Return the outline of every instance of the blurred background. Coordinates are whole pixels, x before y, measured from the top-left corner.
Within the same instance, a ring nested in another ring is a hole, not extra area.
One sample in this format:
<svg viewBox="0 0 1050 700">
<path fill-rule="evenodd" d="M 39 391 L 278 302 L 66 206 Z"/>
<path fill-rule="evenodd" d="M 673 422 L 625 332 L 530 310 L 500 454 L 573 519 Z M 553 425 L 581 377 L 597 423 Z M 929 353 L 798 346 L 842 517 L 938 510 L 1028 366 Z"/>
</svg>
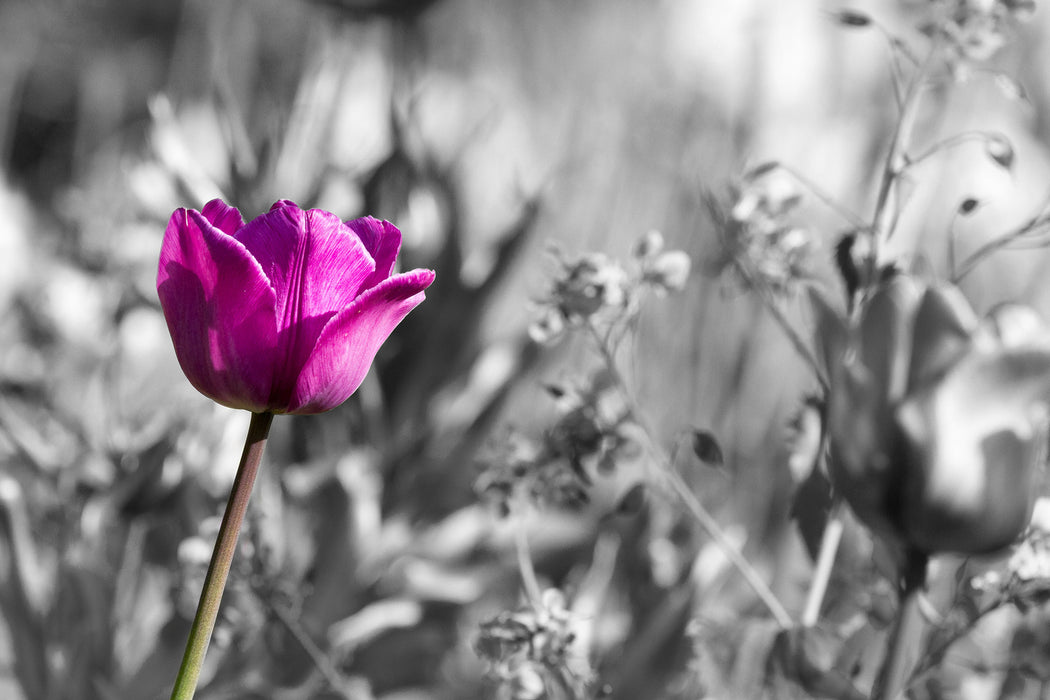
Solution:
<svg viewBox="0 0 1050 700">
<path fill-rule="evenodd" d="M 640 406 L 664 443 L 691 425 L 712 431 L 726 455 L 724 469 L 688 471 L 699 496 L 731 530 L 792 612 L 800 609 L 810 564 L 788 520 L 791 481 L 783 438 L 790 417 L 815 382 L 758 299 L 712 273 L 720 242 L 703 197 L 729 200 L 742 171 L 768 160 L 788 163 L 861 219 L 871 212 L 887 143 L 896 121 L 890 52 L 882 30 L 842 27 L 828 14 L 842 5 L 814 0 L 3 0 L 0 4 L 0 501 L 0 696 L 7 698 L 162 698 L 171 686 L 248 419 L 198 396 L 179 371 L 155 295 L 156 264 L 163 230 L 172 210 L 221 196 L 251 218 L 284 197 L 349 218 L 369 214 L 392 220 L 405 234 L 401 265 L 438 270 L 427 300 L 385 345 L 369 380 L 347 405 L 322 417 L 278 417 L 235 578 L 205 671 L 201 698 L 485 698 L 496 693 L 473 646 L 479 622 L 519 603 L 512 527 L 479 504 L 473 489 L 482 456 L 507 426 L 540 432 L 552 411 L 543 383 L 584 377 L 595 361 L 576 343 L 541 349 L 525 333 L 554 266 L 545 251 L 553 240 L 565 250 L 627 257 L 636 239 L 654 228 L 694 259 L 694 273 L 681 294 L 645 309 L 634 342 L 630 376 Z M 1023 100 L 981 69 L 934 88 L 916 131 L 918 144 L 973 127 L 1003 132 L 1013 145 L 1013 167 L 998 167 L 976 142 L 931 159 L 914 171 L 893 251 L 944 273 L 948 232 L 965 252 L 1025 221 L 1041 206 L 1049 188 L 1050 20 L 1042 7 L 989 62 L 1025 88 Z M 719 563 L 702 593 L 653 575 L 647 526 L 607 518 L 633 477 L 621 470 L 600 480 L 586 508 L 527 523 L 537 569 L 544 582 L 593 593 L 591 660 L 616 697 L 696 697 L 686 624 L 692 610 L 748 612 L 755 604 Z M 1000 253 L 969 275 L 962 286 L 980 308 L 1019 298 L 1050 312 L 1042 250 Z M 848 224 L 813 197 L 804 196 L 797 220 L 814 234 L 813 276 L 831 278 L 833 245 Z M 916 47 L 926 2 L 858 1 L 851 5 Z M 696 532 L 669 532 L 662 556 L 688 569 L 706 544 Z M 783 308 L 808 340 L 807 317 L 800 299 L 787 296 Z M 957 216 L 966 197 L 981 202 L 972 216 Z"/>
</svg>

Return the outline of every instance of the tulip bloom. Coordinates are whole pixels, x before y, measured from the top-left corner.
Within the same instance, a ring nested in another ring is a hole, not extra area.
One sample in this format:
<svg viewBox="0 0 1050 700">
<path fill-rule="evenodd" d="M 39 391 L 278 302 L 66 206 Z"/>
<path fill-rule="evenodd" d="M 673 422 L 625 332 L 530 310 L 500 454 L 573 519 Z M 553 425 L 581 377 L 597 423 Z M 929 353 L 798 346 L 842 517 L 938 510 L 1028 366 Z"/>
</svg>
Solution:
<svg viewBox="0 0 1050 700">
<path fill-rule="evenodd" d="M 1009 545 L 1023 531 L 1031 516 L 1036 471 L 1044 460 L 1050 390 L 1050 335 L 1032 311 L 1020 306 L 1004 306 L 980 322 L 956 288 L 931 288 L 900 275 L 876 291 L 863 310 L 857 326 L 849 335 L 848 350 L 832 360 L 829 404 L 830 472 L 834 485 L 863 522 L 909 551 L 930 554 L 941 552 L 972 554 L 988 553 Z M 821 333 L 835 335 L 826 322 Z"/>
<path fill-rule="evenodd" d="M 269 212 L 245 224 L 239 211 L 216 198 L 200 210 L 179 209 L 173 213 L 163 239 L 157 282 L 159 296 L 179 363 L 191 383 L 203 394 L 223 405 L 255 412 L 310 414 L 326 411 L 344 402 L 361 384 L 378 350 L 399 322 L 424 299 L 424 291 L 434 279 L 433 271 L 420 269 L 391 276 L 402 234 L 392 224 L 367 217 L 344 223 L 332 213 L 316 209 L 305 211 L 288 200 L 276 202 Z"/>
</svg>

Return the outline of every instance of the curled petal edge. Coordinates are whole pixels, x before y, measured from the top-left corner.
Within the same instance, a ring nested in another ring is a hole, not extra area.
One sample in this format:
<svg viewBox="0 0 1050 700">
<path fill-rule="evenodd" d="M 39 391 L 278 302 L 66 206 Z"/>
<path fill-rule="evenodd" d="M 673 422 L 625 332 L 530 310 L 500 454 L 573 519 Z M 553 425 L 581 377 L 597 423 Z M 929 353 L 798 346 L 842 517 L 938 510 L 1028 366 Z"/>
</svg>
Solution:
<svg viewBox="0 0 1050 700">
<path fill-rule="evenodd" d="M 424 290 L 433 282 L 434 272 L 419 269 L 389 278 L 365 292 L 352 304 L 330 320 L 321 332 L 313 352 L 305 364 L 294 389 L 288 413 L 307 414 L 323 412 L 341 404 L 360 386 L 381 346 L 401 320 L 425 298 Z"/>
</svg>

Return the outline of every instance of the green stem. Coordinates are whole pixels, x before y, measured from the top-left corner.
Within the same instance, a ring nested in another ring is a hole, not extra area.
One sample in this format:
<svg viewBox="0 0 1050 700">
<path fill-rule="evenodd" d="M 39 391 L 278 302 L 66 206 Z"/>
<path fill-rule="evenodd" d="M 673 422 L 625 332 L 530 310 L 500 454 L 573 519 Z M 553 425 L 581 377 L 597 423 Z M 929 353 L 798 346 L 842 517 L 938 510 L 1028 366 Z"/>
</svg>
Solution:
<svg viewBox="0 0 1050 700">
<path fill-rule="evenodd" d="M 237 541 L 255 479 L 258 471 L 273 417 L 273 413 L 252 413 L 244 448 L 216 542 L 196 613 L 190 632 L 183 660 L 172 691 L 171 700 L 191 700 L 194 696 L 203 660 L 207 651 L 235 551 Z"/>
<path fill-rule="evenodd" d="M 907 680 L 917 660 L 919 643 L 923 627 L 923 616 L 919 606 L 920 596 L 924 587 L 928 558 L 925 554 L 914 552 L 908 556 L 906 564 L 899 608 L 894 628 L 888 640 L 887 655 L 872 695 L 873 700 L 895 700 L 903 695 L 907 686 Z"/>
</svg>

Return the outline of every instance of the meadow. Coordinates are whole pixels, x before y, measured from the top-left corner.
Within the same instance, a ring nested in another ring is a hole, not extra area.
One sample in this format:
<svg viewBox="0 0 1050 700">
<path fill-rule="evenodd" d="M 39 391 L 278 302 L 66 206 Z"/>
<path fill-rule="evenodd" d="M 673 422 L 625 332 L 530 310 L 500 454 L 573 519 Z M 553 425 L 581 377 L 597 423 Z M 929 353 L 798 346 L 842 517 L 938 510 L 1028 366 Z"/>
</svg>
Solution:
<svg viewBox="0 0 1050 700">
<path fill-rule="evenodd" d="M 834 698 L 1050 699 L 1050 493 L 1046 473 L 1050 396 L 1050 237 L 1050 16 L 1024 0 L 777 1 L 643 0 L 8 0 L 0 3 L 0 555 L 0 697 L 12 700 L 155 700 L 171 695 L 251 416 L 198 394 L 180 367 L 158 293 L 158 259 L 172 212 L 222 198 L 251 220 L 284 199 L 349 220 L 374 215 L 402 231 L 398 270 L 433 269 L 425 300 L 395 328 L 350 400 L 316 415 L 275 415 L 196 695 L 198 699 L 439 700 Z"/>
</svg>

